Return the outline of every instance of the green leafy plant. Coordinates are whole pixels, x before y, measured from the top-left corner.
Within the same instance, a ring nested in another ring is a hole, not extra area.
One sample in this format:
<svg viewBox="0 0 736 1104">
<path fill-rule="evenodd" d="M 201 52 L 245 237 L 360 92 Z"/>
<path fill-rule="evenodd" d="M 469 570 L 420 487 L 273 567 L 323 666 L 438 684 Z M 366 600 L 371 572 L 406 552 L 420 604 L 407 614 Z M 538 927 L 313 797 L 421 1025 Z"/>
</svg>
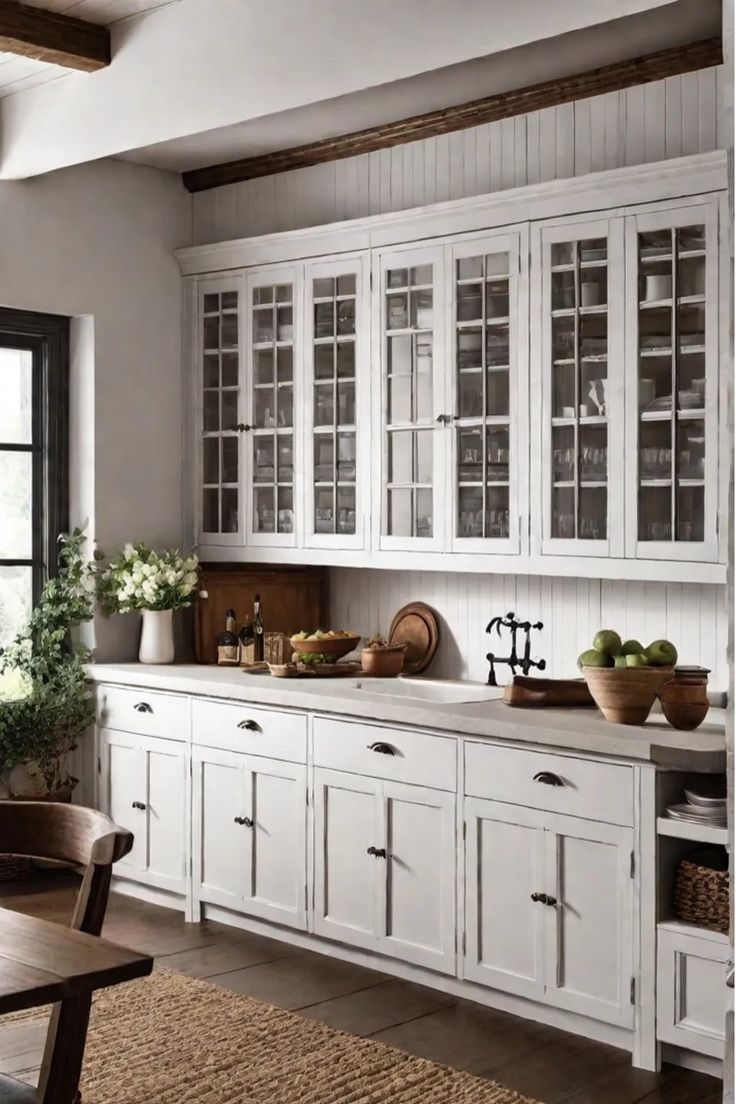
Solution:
<svg viewBox="0 0 736 1104">
<path fill-rule="evenodd" d="M 99 574 L 98 595 L 105 611 L 122 613 L 138 610 L 175 610 L 191 605 L 191 596 L 197 585 L 198 560 L 196 556 L 182 557 L 178 551 L 169 550 L 159 553 L 143 543 L 126 545 L 122 553 Z"/>
<path fill-rule="evenodd" d="M 82 529 L 77 528 L 59 538 L 58 569 L 56 576 L 48 580 L 25 627 L 0 654 L 0 779 L 7 786 L 11 773 L 22 766 L 32 780 L 52 795 L 72 789 L 77 781 L 67 770 L 68 757 L 94 719 L 94 699 L 85 674 L 85 665 L 91 657 L 89 649 L 74 642 L 72 632 L 94 615 L 95 565 L 85 561 L 82 552 L 86 538 Z"/>
</svg>

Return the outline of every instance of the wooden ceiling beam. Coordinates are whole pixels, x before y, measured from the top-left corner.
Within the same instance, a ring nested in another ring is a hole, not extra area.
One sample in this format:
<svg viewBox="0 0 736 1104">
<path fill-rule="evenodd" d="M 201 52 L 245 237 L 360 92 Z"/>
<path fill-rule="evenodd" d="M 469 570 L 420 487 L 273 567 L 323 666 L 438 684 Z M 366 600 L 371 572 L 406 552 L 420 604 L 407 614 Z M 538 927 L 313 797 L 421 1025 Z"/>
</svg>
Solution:
<svg viewBox="0 0 736 1104">
<path fill-rule="evenodd" d="M 110 33 L 107 27 L 8 0 L 0 0 L 0 51 L 87 72 L 94 72 L 109 65 L 111 58 Z"/>
<path fill-rule="evenodd" d="M 188 191 L 195 192 L 353 156 L 474 126 L 656 80 L 723 63 L 721 38 L 710 38 L 569 76 L 554 79 L 391 123 L 378 125 L 361 131 L 288 149 L 184 172 L 181 177 Z"/>
</svg>

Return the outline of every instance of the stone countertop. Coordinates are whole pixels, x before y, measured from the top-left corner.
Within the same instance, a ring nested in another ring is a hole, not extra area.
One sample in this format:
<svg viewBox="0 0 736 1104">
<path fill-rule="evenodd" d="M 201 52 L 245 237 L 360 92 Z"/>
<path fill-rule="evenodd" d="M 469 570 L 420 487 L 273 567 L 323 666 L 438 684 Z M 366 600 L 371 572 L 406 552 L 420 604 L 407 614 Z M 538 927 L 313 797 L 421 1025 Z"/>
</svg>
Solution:
<svg viewBox="0 0 736 1104">
<path fill-rule="evenodd" d="M 489 738 L 652 763 L 674 769 L 712 772 L 725 770 L 725 710 L 712 707 L 704 723 L 694 732 L 681 732 L 669 726 L 661 713 L 653 712 L 643 726 L 629 726 L 607 722 L 598 710 L 582 708 L 511 708 L 501 700 L 446 703 L 394 697 L 384 693 L 371 693 L 368 679 L 359 677 L 334 679 L 276 679 L 271 676 L 246 673 L 237 668 L 183 664 L 152 666 L 135 663 L 90 664 L 89 675 L 93 681 L 246 702 L 275 708 L 284 707 L 320 713 L 338 714 L 362 721 L 415 726 L 468 737 Z M 482 689 L 479 684 L 467 683 L 469 693 Z"/>
</svg>

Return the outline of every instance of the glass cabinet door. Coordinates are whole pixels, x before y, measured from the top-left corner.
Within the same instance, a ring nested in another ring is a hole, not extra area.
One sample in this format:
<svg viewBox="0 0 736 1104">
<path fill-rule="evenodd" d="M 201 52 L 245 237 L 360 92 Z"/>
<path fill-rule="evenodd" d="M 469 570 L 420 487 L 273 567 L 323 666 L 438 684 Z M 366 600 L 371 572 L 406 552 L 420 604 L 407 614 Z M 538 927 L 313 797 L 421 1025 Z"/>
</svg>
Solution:
<svg viewBox="0 0 736 1104">
<path fill-rule="evenodd" d="M 304 470 L 306 474 L 306 538 L 309 546 L 355 548 L 364 546 L 362 479 L 364 475 L 358 448 L 367 432 L 368 402 L 363 396 L 365 385 L 363 364 L 367 331 L 366 318 L 364 258 L 310 264 L 305 268 L 306 425 L 312 429 L 305 436 Z"/>
<path fill-rule="evenodd" d="M 544 228 L 541 232 L 542 314 L 541 357 L 536 374 L 542 393 L 542 459 L 541 468 L 543 517 L 542 551 L 561 555 L 623 555 L 623 312 L 623 220 L 573 223 Z"/>
<path fill-rule="evenodd" d="M 295 275 L 292 269 L 253 274 L 248 278 L 249 352 L 248 422 L 250 487 L 249 492 L 249 544 L 294 546 L 296 526 L 295 505 L 295 442 L 294 421 L 296 376 L 295 369 L 296 328 Z"/>
<path fill-rule="evenodd" d="M 198 366 L 200 415 L 197 483 L 199 487 L 197 530 L 199 543 L 213 545 L 235 544 L 241 541 L 240 462 L 240 322 L 241 294 L 238 282 L 213 280 L 202 282 L 199 289 Z"/>
<path fill-rule="evenodd" d="M 519 550 L 518 458 L 520 451 L 517 436 L 518 389 L 527 363 L 520 364 L 517 338 L 518 310 L 519 235 L 498 235 L 456 246 L 452 248 L 453 296 L 454 427 L 452 431 L 454 520 L 453 518 L 453 551 L 515 552 Z"/>
<path fill-rule="evenodd" d="M 686 559 L 715 559 L 717 551 L 716 517 L 717 503 L 717 300 L 716 243 L 717 210 L 715 205 L 700 205 L 630 216 L 627 222 L 628 305 L 630 321 L 628 352 L 629 423 L 636 444 L 632 460 L 629 509 L 630 554 L 645 558 Z"/>
<path fill-rule="evenodd" d="M 445 411 L 444 366 L 437 353 L 441 348 L 443 268 L 442 249 L 383 254 L 379 268 L 380 312 L 382 359 L 382 401 L 383 497 L 381 513 L 381 548 L 408 548 L 432 550 L 444 546 L 444 496 L 441 489 L 445 473 L 444 453 L 451 416 Z"/>
</svg>

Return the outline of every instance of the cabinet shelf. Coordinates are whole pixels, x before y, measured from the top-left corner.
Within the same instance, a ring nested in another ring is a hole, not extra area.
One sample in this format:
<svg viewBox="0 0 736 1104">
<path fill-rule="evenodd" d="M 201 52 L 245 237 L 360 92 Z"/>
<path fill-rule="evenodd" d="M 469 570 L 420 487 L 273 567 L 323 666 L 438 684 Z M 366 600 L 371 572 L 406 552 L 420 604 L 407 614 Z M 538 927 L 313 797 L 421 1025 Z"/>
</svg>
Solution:
<svg viewBox="0 0 736 1104">
<path fill-rule="evenodd" d="M 651 310 L 665 308 L 671 308 L 673 303 L 672 297 L 658 300 L 641 300 L 639 303 L 639 310 Z M 676 300 L 676 305 L 680 306 L 705 304 L 705 296 L 701 294 L 695 295 L 680 296 Z"/>
<path fill-rule="evenodd" d="M 727 947 L 729 946 L 729 935 L 707 928 L 674 920 L 660 921 L 657 925 L 658 931 L 671 933 L 674 935 L 689 936 L 721 944 Z"/>
<path fill-rule="evenodd" d="M 695 842 L 718 844 L 726 846 L 728 839 L 728 832 L 726 828 L 703 825 L 677 820 L 661 815 L 657 820 L 657 831 L 658 835 L 687 840 Z"/>
<path fill-rule="evenodd" d="M 551 423 L 553 427 L 572 426 L 579 424 L 582 426 L 603 426 L 607 425 L 608 419 L 606 415 L 590 415 L 588 416 L 582 416 L 576 419 L 574 416 L 568 417 L 564 417 L 560 416 L 552 418 Z"/>
<path fill-rule="evenodd" d="M 555 309 L 551 311 L 551 317 L 556 318 L 575 317 L 576 313 L 582 316 L 602 315 L 607 313 L 608 308 L 608 304 L 593 304 L 595 305 L 585 306 L 581 305 L 577 307 L 561 308 Z"/>
</svg>

